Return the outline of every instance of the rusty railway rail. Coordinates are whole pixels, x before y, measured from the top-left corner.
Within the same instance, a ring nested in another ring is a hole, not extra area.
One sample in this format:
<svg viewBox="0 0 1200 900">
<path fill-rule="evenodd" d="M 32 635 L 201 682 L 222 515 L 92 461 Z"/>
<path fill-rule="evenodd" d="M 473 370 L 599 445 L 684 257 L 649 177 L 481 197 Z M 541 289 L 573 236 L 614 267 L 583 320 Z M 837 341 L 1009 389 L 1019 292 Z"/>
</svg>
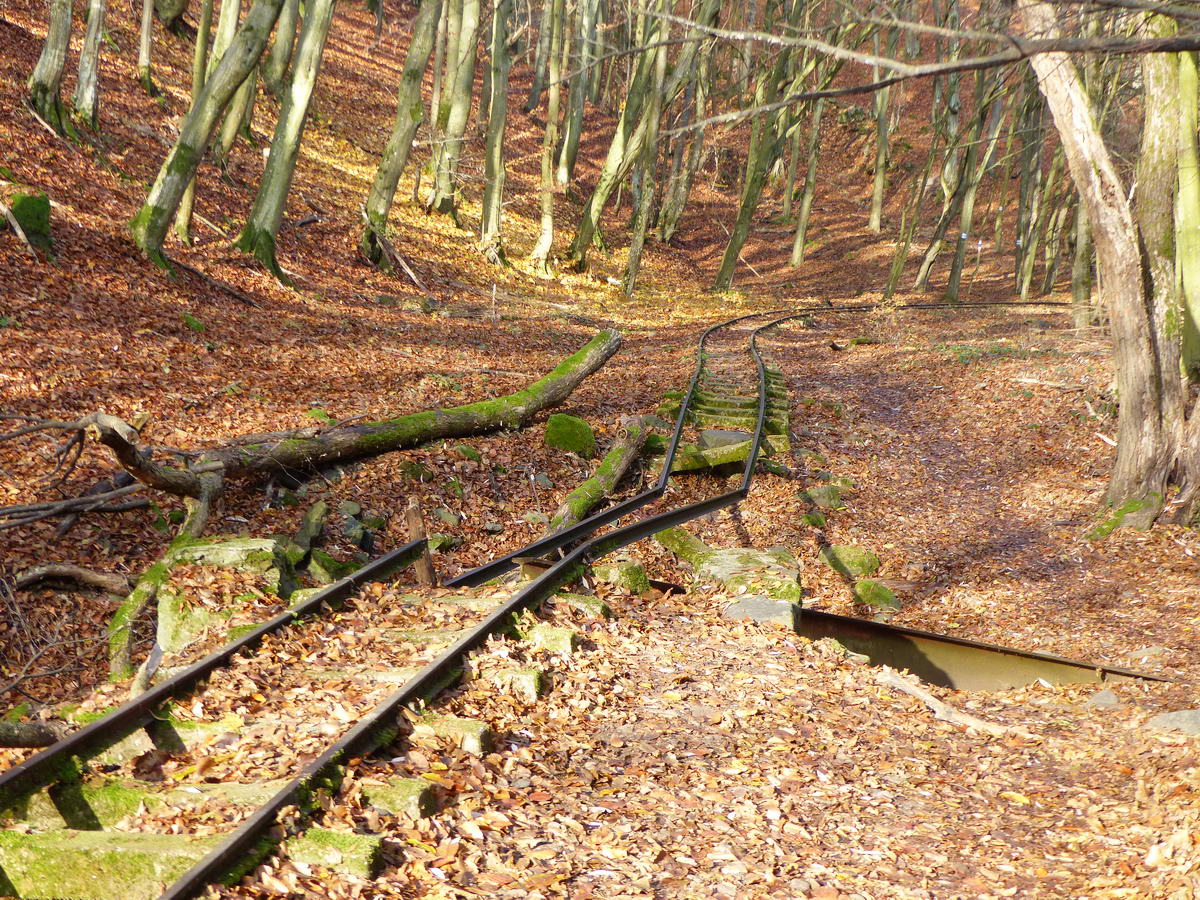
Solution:
<svg viewBox="0 0 1200 900">
<path fill-rule="evenodd" d="M 584 519 L 576 525 L 507 554 L 445 582 L 447 587 L 479 585 L 516 567 L 521 559 L 542 559 L 543 572 L 494 609 L 353 726 L 162 893 L 164 900 L 191 898 L 257 859 L 272 842 L 268 835 L 285 809 L 295 807 L 307 814 L 316 809 L 314 794 L 321 787 L 337 789 L 344 763 L 372 751 L 394 738 L 399 711 L 439 691 L 458 671 L 466 655 L 508 626 L 517 612 L 534 607 L 583 574 L 592 562 L 657 532 L 740 502 L 748 495 L 764 439 L 768 390 L 766 367 L 757 341 L 762 333 L 787 321 L 820 314 L 866 312 L 880 308 L 877 303 L 748 314 L 706 328 L 698 341 L 696 368 L 682 400 L 660 476 L 651 488 Z M 771 316 L 770 321 L 752 330 L 745 351 L 752 361 L 757 385 L 755 429 L 738 486 L 725 493 L 664 511 L 601 533 L 601 529 L 663 497 L 687 418 L 704 375 L 708 343 L 719 331 L 752 319 Z M 327 605 L 348 598 L 365 583 L 384 579 L 413 561 L 425 549 L 423 540 L 400 547 L 213 654 L 0 776 L 0 811 L 28 794 L 65 778 L 78 777 L 79 762 L 149 722 L 167 701 L 188 694 L 210 674 L 263 639 Z M 1068 660 L 908 630 L 816 614 L 809 618 L 813 631 L 880 634 L 905 632 L 903 639 L 934 639 L 1020 659 L 1044 656 L 1066 666 L 1089 666 Z M 1067 306 L 1061 303 L 997 304 L 928 304 L 899 305 L 893 309 L 935 309 L 1001 306 Z M 1110 669 L 1112 677 L 1144 677 L 1130 671 Z M 543 559 L 554 551 L 562 551 L 558 560 Z"/>
</svg>

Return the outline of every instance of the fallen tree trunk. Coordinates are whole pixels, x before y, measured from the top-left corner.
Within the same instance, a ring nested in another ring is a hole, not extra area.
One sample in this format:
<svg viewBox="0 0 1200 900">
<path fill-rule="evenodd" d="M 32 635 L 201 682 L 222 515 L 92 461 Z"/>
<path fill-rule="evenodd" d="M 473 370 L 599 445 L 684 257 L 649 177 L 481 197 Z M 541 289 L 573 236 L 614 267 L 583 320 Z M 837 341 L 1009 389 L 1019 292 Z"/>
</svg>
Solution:
<svg viewBox="0 0 1200 900">
<path fill-rule="evenodd" d="M 603 499 L 611 494 L 634 461 L 640 456 L 650 430 L 642 417 L 626 417 L 621 420 L 619 436 L 592 476 L 568 494 L 548 523 L 547 534 L 553 534 L 579 522 Z"/>
<path fill-rule="evenodd" d="M 315 428 L 242 437 L 226 446 L 199 452 L 186 468 L 160 463 L 137 445 L 138 432 L 122 420 L 103 413 L 94 413 L 74 423 L 46 423 L 44 427 L 88 432 L 109 448 L 132 476 L 151 487 L 179 496 L 201 500 L 211 499 L 214 474 L 224 481 L 232 477 L 314 470 L 337 463 L 409 448 L 434 440 L 468 436 L 496 430 L 521 428 L 540 412 L 561 403 L 587 376 L 599 369 L 621 347 L 620 333 L 604 330 L 542 378 L 514 394 L 445 409 L 434 409 L 372 422 L 339 425 L 323 430 Z"/>
</svg>

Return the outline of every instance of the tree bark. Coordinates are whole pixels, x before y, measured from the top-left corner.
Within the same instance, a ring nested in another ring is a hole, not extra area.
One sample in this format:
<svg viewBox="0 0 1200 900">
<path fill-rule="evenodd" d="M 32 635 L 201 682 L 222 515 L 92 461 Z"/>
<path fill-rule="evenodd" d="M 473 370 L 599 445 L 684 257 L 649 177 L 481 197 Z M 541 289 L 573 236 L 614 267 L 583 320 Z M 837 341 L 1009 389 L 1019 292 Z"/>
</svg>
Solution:
<svg viewBox="0 0 1200 900">
<path fill-rule="evenodd" d="M 442 18 L 442 0 L 423 0 L 416 16 L 411 24 L 411 38 L 398 91 L 395 121 L 365 203 L 367 222 L 360 244 L 360 251 L 375 265 L 384 264 L 385 258 L 376 236 L 386 233 L 388 216 L 393 203 L 399 179 L 407 164 L 413 141 L 423 117 L 422 83 L 434 42 L 436 26 Z"/>
<path fill-rule="evenodd" d="M 595 35 L 598 0 L 579 0 L 579 49 L 575 71 L 571 79 L 564 136 L 556 170 L 557 184 L 566 186 L 572 178 L 577 157 L 587 99 L 587 89 L 590 79 L 590 47 Z"/>
<path fill-rule="evenodd" d="M 1177 258 L 1181 276 L 1183 324 L 1182 359 L 1185 372 L 1193 382 L 1200 381 L 1200 156 L 1197 149 L 1198 107 L 1200 100 L 1200 78 L 1197 52 L 1179 53 L 1179 114 L 1177 126 L 1178 150 L 1178 191 L 1175 216 L 1177 243 Z"/>
<path fill-rule="evenodd" d="M 211 28 L 213 4 L 213 0 L 203 0 L 197 28 L 193 55 L 191 96 L 193 107 L 205 83 L 207 72 L 208 42 Z M 193 175 L 187 186 L 176 213 L 174 229 L 177 239 L 186 246 L 191 246 L 191 222 L 194 204 L 196 185 L 196 179 Z"/>
<path fill-rule="evenodd" d="M 447 50 L 447 67 L 453 65 L 454 77 L 450 87 L 450 98 L 443 138 L 436 160 L 434 189 L 428 205 L 429 210 L 451 215 L 457 223 L 457 169 L 471 109 L 475 75 L 477 34 L 479 23 L 479 0 L 451 0 L 454 7 L 462 6 L 457 38 L 452 29 L 449 38 L 451 47 Z"/>
<path fill-rule="evenodd" d="M 72 18 L 72 0 L 50 0 L 48 33 L 42 51 L 27 84 L 30 102 L 36 112 L 60 134 L 68 134 L 68 123 L 61 106 L 60 89 L 69 43 Z"/>
<path fill-rule="evenodd" d="M 156 96 L 158 92 L 153 82 L 152 75 L 152 62 L 151 58 L 154 14 L 154 0 L 143 0 L 139 38 L 138 62 L 137 62 L 139 82 L 147 93 L 151 96 Z"/>
<path fill-rule="evenodd" d="M 236 246 L 255 257 L 282 282 L 287 281 L 276 259 L 276 241 L 293 177 L 311 96 L 320 70 L 324 50 L 332 20 L 334 0 L 308 0 L 289 88 L 284 97 L 263 177 L 251 211 Z"/>
<path fill-rule="evenodd" d="M 277 23 L 274 39 L 262 70 L 262 78 L 265 87 L 279 98 L 287 82 L 287 74 L 292 58 L 299 18 L 299 0 L 285 0 Z"/>
<path fill-rule="evenodd" d="M 283 0 L 255 0 L 252 8 L 205 84 L 193 107 L 183 121 L 178 139 L 164 162 L 144 205 L 130 225 L 134 241 L 152 260 L 164 267 L 168 266 L 161 249 L 166 232 L 188 184 L 194 176 L 221 114 L 229 104 L 231 98 L 261 57 Z"/>
<path fill-rule="evenodd" d="M 669 35 L 669 27 L 665 25 L 656 32 L 660 45 L 655 51 L 655 73 L 646 114 L 647 122 L 646 138 L 642 150 L 641 173 L 641 192 L 635 205 L 630 249 L 622 285 L 624 294 L 629 298 L 633 295 L 655 196 L 657 180 L 655 176 L 658 156 L 658 140 L 659 124 L 662 114 L 662 96 L 665 85 L 667 58 L 665 40 Z M 664 0 L 660 0 L 658 8 L 660 16 L 665 8 Z"/>
<path fill-rule="evenodd" d="M 1192 522 L 1199 502 L 1196 438 L 1200 438 L 1200 416 L 1187 417 L 1189 397 L 1179 371 L 1179 327 L 1171 327 L 1171 313 L 1180 311 L 1171 305 L 1166 266 L 1175 256 L 1163 224 L 1164 167 L 1174 170 L 1175 130 L 1168 123 L 1178 101 L 1165 72 L 1152 55 L 1143 56 L 1146 118 L 1138 170 L 1137 201 L 1140 221 L 1135 223 L 1134 213 L 1103 140 L 1084 87 L 1074 65 L 1064 53 L 1048 53 L 1030 58 L 1060 136 L 1070 171 L 1092 226 L 1099 272 L 1100 296 L 1110 315 L 1119 401 L 1117 458 L 1106 496 L 1107 503 L 1118 508 L 1119 524 L 1145 528 L 1161 513 L 1171 481 L 1180 486 L 1174 517 Z M 1038 36 L 1057 36 L 1058 28 L 1053 7 L 1041 0 L 1018 0 L 1027 31 Z M 1143 267 L 1142 248 L 1148 253 Z"/>
<path fill-rule="evenodd" d="M 549 259 L 553 244 L 554 230 L 553 210 L 554 192 L 553 154 L 557 141 L 561 87 L 561 36 L 564 14 L 564 0 L 551 0 L 549 29 L 550 35 L 549 64 L 549 84 L 546 119 L 541 160 L 540 228 L 538 238 L 529 257 L 536 270 L 543 274 L 549 274 Z"/>
<path fill-rule="evenodd" d="M 90 0 L 88 8 L 87 28 L 79 60 L 77 82 L 72 102 L 75 115 L 89 127 L 95 129 L 98 125 L 98 85 L 103 33 L 106 14 L 106 0 Z"/>
<path fill-rule="evenodd" d="M 507 120 L 507 100 L 511 54 L 509 38 L 509 24 L 512 8 L 512 0 L 493 0 L 493 23 L 491 45 L 491 94 L 485 157 L 485 186 L 482 207 L 481 236 L 481 249 L 486 259 L 496 265 L 506 265 L 506 260 L 501 237 L 501 217 L 505 178 L 504 157 L 504 142 Z"/>
</svg>

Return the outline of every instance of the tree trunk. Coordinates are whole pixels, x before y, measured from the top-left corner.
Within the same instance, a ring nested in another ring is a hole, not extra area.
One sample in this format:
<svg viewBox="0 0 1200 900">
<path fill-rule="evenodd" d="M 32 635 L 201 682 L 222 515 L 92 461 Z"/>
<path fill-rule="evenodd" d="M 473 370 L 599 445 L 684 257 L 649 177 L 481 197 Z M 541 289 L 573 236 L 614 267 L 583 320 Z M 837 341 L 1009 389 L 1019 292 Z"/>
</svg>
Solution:
<svg viewBox="0 0 1200 900">
<path fill-rule="evenodd" d="M 1192 381 L 1200 381 L 1200 155 L 1197 150 L 1198 106 L 1200 99 L 1200 85 L 1198 77 L 1198 56 L 1196 52 L 1179 53 L 1179 115 L 1177 127 L 1178 149 L 1178 190 L 1175 220 L 1177 243 L 1177 257 L 1181 276 L 1183 323 L 1182 361 L 1185 371 Z"/>
<path fill-rule="evenodd" d="M 205 493 L 204 477 L 218 472 L 224 479 L 284 472 L 310 472 L 332 464 L 413 447 L 431 441 L 475 435 L 501 429 L 520 429 L 542 411 L 559 404 L 587 377 L 601 367 L 620 348 L 621 336 L 614 331 L 602 331 L 542 378 L 513 394 L 446 409 L 433 409 L 379 421 L 351 424 L 323 431 L 317 428 L 243 437 L 230 444 L 201 453 L 188 470 L 162 465 L 136 446 L 137 432 L 115 417 L 95 413 L 81 421 L 116 455 L 119 462 L 133 477 L 153 488 L 184 497 L 197 498 Z"/>
<path fill-rule="evenodd" d="M 157 96 L 158 92 L 153 82 L 151 57 L 154 15 L 154 0 L 143 0 L 142 7 L 137 66 L 139 82 L 147 93 L 151 96 Z"/>
<path fill-rule="evenodd" d="M 482 209 L 481 236 L 481 249 L 485 257 L 494 265 L 505 265 L 506 261 L 501 238 L 501 216 L 505 177 L 504 158 L 504 141 L 507 119 L 507 98 L 511 57 L 509 41 L 509 23 L 513 0 L 493 0 L 493 22 L 491 46 L 491 96 L 485 158 L 485 187 Z"/>
<path fill-rule="evenodd" d="M 287 281 L 276 260 L 276 241 L 293 177 L 311 96 L 319 73 L 333 14 L 334 0 L 307 0 L 305 17 L 296 52 L 296 58 L 288 91 L 285 93 L 263 177 L 251 211 L 236 246 L 255 257 L 283 283 Z"/>
<path fill-rule="evenodd" d="M 1075 325 L 1081 328 L 1093 323 L 1095 316 L 1091 301 L 1093 281 L 1092 275 L 1093 253 L 1092 234 L 1085 204 L 1079 201 L 1076 206 L 1075 235 L 1075 243 L 1072 268 L 1072 314 Z"/>
<path fill-rule="evenodd" d="M 806 235 L 815 193 L 820 146 L 821 123 L 825 100 L 819 97 L 812 105 L 809 139 L 807 148 L 808 162 L 791 254 L 789 262 L 792 267 L 799 267 L 803 263 L 806 244 Z"/>
<path fill-rule="evenodd" d="M 567 185 L 572 177 L 577 157 L 587 99 L 587 89 L 590 79 L 590 62 L 589 49 L 595 33 L 598 0 L 579 0 L 579 49 L 575 71 L 571 80 L 564 136 L 557 166 L 556 179 L 559 185 Z"/>
<path fill-rule="evenodd" d="M 763 190 L 769 169 L 778 153 L 779 139 L 776 126 L 779 112 L 757 116 L 753 125 L 738 213 L 715 280 L 714 290 L 726 290 L 730 288 L 742 248 L 749 234 L 751 222 Z M 787 51 L 779 53 L 774 64 L 761 75 L 754 100 L 756 106 L 770 105 L 776 100 L 789 57 Z M 793 8 L 792 20 L 800 7 L 797 3 Z M 794 26 L 796 21 L 788 21 Z"/>
<path fill-rule="evenodd" d="M 545 75 L 550 49 L 550 33 L 549 24 L 546 20 L 546 15 L 549 10 L 549 6 L 543 6 L 541 21 L 538 27 L 538 38 L 532 70 L 532 77 L 529 93 L 522 110 L 528 113 L 538 106 L 545 87 Z"/>
<path fill-rule="evenodd" d="M 1171 327 L 1179 306 L 1172 306 L 1174 248 L 1169 205 L 1175 169 L 1176 131 L 1171 117 L 1178 117 L 1178 92 L 1164 59 L 1152 54 L 1143 56 L 1145 118 L 1137 181 L 1138 230 L 1125 188 L 1118 177 L 1077 71 L 1066 53 L 1046 53 L 1030 58 L 1060 136 L 1070 171 L 1093 228 L 1099 274 L 1100 295 L 1110 315 L 1119 401 L 1117 457 L 1105 500 L 1118 509 L 1118 524 L 1146 527 L 1160 514 L 1172 479 L 1180 488 L 1174 518 L 1192 522 L 1200 499 L 1197 441 L 1200 436 L 1200 416 L 1187 417 L 1189 397 L 1179 371 L 1179 326 Z M 1041 0 L 1018 0 L 1028 34 L 1051 38 L 1059 34 L 1053 7 Z"/>
<path fill-rule="evenodd" d="M 30 103 L 36 112 L 61 135 L 69 132 L 68 120 L 63 113 L 60 97 L 60 88 L 69 44 L 72 19 L 72 0 L 50 0 L 48 34 L 39 58 L 27 83 Z"/>
<path fill-rule="evenodd" d="M 451 215 L 457 223 L 457 169 L 471 109 L 475 74 L 477 33 L 479 22 L 479 0 L 461 0 L 461 18 L 456 41 L 452 29 L 449 37 L 455 53 L 447 52 L 447 66 L 453 65 L 454 77 L 450 91 L 450 99 L 442 145 L 436 159 L 434 190 L 428 205 L 430 210 Z"/>
<path fill-rule="evenodd" d="M 251 113 L 257 89 L 257 66 L 251 69 L 234 95 L 224 116 L 217 139 L 213 146 L 213 155 L 217 164 L 223 168 L 227 165 L 229 156 L 240 133 L 249 134 L 249 117 Z"/>
<path fill-rule="evenodd" d="M 89 0 L 87 27 L 83 46 L 80 53 L 77 82 L 72 103 L 76 116 L 92 129 L 96 129 L 98 125 L 98 84 L 102 42 L 106 13 L 106 0 Z"/>
<path fill-rule="evenodd" d="M 365 204 L 366 223 L 359 249 L 374 264 L 379 265 L 385 260 L 375 234 L 386 234 L 388 216 L 393 203 L 399 179 L 407 164 L 413 141 L 422 119 L 423 109 L 421 87 L 435 38 L 435 27 L 442 18 L 442 0 L 422 0 L 420 8 L 411 25 L 411 38 L 398 91 L 396 118 Z"/>
<path fill-rule="evenodd" d="M 530 256 L 536 270 L 543 274 L 549 274 L 549 259 L 552 248 L 554 232 L 553 211 L 554 188 L 553 155 L 557 140 L 561 91 L 561 36 L 564 14 L 564 0 L 552 0 L 549 10 L 550 21 L 543 23 L 549 32 L 549 85 L 546 117 L 541 158 L 540 223 L 538 238 Z"/>
<path fill-rule="evenodd" d="M 648 123 L 647 118 L 643 115 L 653 53 L 643 52 L 638 55 L 637 67 L 630 81 L 623 109 L 609 146 L 603 167 L 592 192 L 581 213 L 578 227 L 567 254 L 574 268 L 581 271 L 585 268 L 588 249 L 598 233 L 599 218 L 611 194 L 628 174 L 631 167 L 638 158 Z M 698 52 L 699 28 L 692 28 L 671 72 L 662 100 L 664 108 L 670 105 L 682 90 L 691 67 L 693 55 Z M 696 23 L 701 26 L 711 23 L 718 10 L 717 0 L 704 0 L 695 16 Z"/>
<path fill-rule="evenodd" d="M 642 152 L 642 189 L 635 208 L 629 254 L 622 285 L 624 294 L 629 298 L 633 295 L 655 194 L 657 180 L 655 176 L 658 154 L 658 135 L 662 109 L 662 96 L 665 85 L 667 58 L 665 42 L 669 37 L 669 28 L 665 25 L 655 32 L 660 45 L 655 52 L 655 75 L 646 115 L 648 123 L 647 133 Z M 661 16 L 665 9 L 665 0 L 660 0 L 658 9 Z"/>
<path fill-rule="evenodd" d="M 163 164 L 143 206 L 130 225 L 135 243 L 158 265 L 168 266 L 161 248 L 166 232 L 188 184 L 194 176 L 221 114 L 229 104 L 231 98 L 261 57 L 283 0 L 255 0 L 253 6 L 182 123 L 178 139 Z"/>
<path fill-rule="evenodd" d="M 299 18 L 299 0 L 285 0 L 276 27 L 275 35 L 266 62 L 262 68 L 262 79 L 265 87 L 281 99 L 293 53 Z"/>
<path fill-rule="evenodd" d="M 202 0 L 201 12 L 198 23 L 193 56 L 191 93 L 193 108 L 206 80 L 207 68 L 208 43 L 212 18 L 213 0 Z M 196 185 L 196 179 L 194 176 L 188 183 L 176 214 L 174 230 L 179 241 L 189 247 L 191 243 L 190 232 Z"/>
</svg>

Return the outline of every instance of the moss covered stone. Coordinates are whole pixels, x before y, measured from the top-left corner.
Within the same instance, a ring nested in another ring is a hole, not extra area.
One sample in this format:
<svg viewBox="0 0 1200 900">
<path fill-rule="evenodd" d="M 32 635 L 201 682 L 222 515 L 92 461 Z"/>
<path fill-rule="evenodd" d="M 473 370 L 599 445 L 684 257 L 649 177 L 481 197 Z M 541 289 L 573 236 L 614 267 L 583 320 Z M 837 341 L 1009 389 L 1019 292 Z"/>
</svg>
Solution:
<svg viewBox="0 0 1200 900">
<path fill-rule="evenodd" d="M 802 609 L 799 603 L 771 598 L 759 595 L 746 595 L 729 604 L 722 613 L 725 618 L 737 621 L 748 620 L 760 623 L 773 623 L 782 624 L 794 630 L 798 628 Z"/>
<path fill-rule="evenodd" d="M 107 828 L 134 812 L 144 803 L 149 807 L 162 804 L 153 794 L 149 785 L 113 780 L 102 780 L 97 782 L 83 783 L 77 782 L 65 783 L 30 794 L 0 815 L 0 821 L 6 825 L 22 823 L 44 830 L 75 828 L 90 830 L 102 827 Z"/>
<path fill-rule="evenodd" d="M 901 608 L 901 604 L 894 591 L 878 581 L 862 578 L 857 581 L 853 588 L 854 599 L 859 602 L 883 610 L 896 611 Z"/>
<path fill-rule="evenodd" d="M 624 560 L 620 560 L 612 562 L 600 562 L 593 564 L 592 571 L 595 578 L 599 581 L 625 588 L 635 594 L 640 594 L 649 589 L 650 585 L 644 568 L 640 563 Z"/>
<path fill-rule="evenodd" d="M 398 816 L 402 815 L 414 819 L 426 817 L 432 814 L 437 807 L 430 782 L 422 778 L 405 778 L 397 777 L 388 779 L 384 782 L 363 782 L 362 793 L 368 803 L 388 814 Z"/>
<path fill-rule="evenodd" d="M 464 458 L 476 462 L 482 462 L 482 454 L 476 449 L 466 444 L 457 444 L 452 449 Z"/>
<path fill-rule="evenodd" d="M 302 836 L 290 839 L 287 843 L 287 854 L 293 861 L 325 867 L 341 873 L 362 878 L 373 878 L 381 867 L 382 836 L 333 831 L 315 827 L 307 830 Z"/>
<path fill-rule="evenodd" d="M 507 667 L 487 671 L 483 677 L 501 690 L 530 703 L 535 702 L 546 688 L 544 673 L 538 668 L 517 668 Z"/>
<path fill-rule="evenodd" d="M 470 753 L 483 754 L 489 750 L 495 738 L 490 728 L 484 723 L 478 720 L 447 715 L 430 714 L 422 717 L 413 725 L 413 737 L 433 737 L 453 740 L 456 745 Z"/>
<path fill-rule="evenodd" d="M 525 634 L 526 641 L 534 648 L 565 656 L 571 655 L 578 646 L 579 638 L 576 632 L 568 628 L 557 627 L 542 623 L 538 623 Z"/>
<path fill-rule="evenodd" d="M 586 421 L 577 417 L 561 413 L 551 414 L 547 422 L 545 437 L 546 446 L 571 452 L 585 459 L 590 459 L 595 456 L 597 447 L 594 431 Z"/>
<path fill-rule="evenodd" d="M 606 602 L 595 596 L 564 592 L 554 596 L 555 602 L 567 605 L 591 617 L 608 619 L 614 616 L 612 609 Z"/>
<path fill-rule="evenodd" d="M 849 545 L 831 545 L 822 549 L 819 554 L 820 559 L 835 571 L 847 577 L 870 576 L 878 570 L 881 564 L 879 558 L 869 550 Z"/>
<path fill-rule="evenodd" d="M 14 193 L 9 200 L 10 211 L 20 226 L 30 244 L 39 249 L 46 251 L 51 249 L 50 204 L 47 194 L 41 192 L 34 194 Z M 7 221 L 0 217 L 0 228 L 8 225 Z"/>
<path fill-rule="evenodd" d="M 732 593 L 761 595 L 771 599 L 801 603 L 805 592 L 799 581 L 799 563 L 787 548 L 773 548 L 763 551 L 751 548 L 712 549 L 684 529 L 676 527 L 659 532 L 654 538 L 693 567 L 694 581 L 714 583 L 721 588 Z"/>
<path fill-rule="evenodd" d="M 842 501 L 842 489 L 833 485 L 823 485 L 798 492 L 798 498 L 819 508 L 828 509 L 841 509 L 845 507 Z"/>
<path fill-rule="evenodd" d="M 0 870 L 18 896 L 33 898 L 75 898 L 79 900 L 153 900 L 161 895 L 163 885 L 173 883 L 221 841 L 221 835 L 203 836 L 63 830 L 37 833 L 0 832 Z"/>
</svg>

